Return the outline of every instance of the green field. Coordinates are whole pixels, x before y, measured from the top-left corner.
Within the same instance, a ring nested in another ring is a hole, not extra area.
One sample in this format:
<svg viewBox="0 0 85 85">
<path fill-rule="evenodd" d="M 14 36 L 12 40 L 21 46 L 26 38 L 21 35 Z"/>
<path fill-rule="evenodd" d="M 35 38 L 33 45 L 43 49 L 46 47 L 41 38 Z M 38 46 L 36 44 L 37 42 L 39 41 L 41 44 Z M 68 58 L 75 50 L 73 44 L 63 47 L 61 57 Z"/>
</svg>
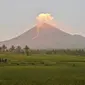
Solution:
<svg viewBox="0 0 85 85">
<path fill-rule="evenodd" d="M 36 55 L 38 54 L 34 55 L 28 56 L 16 54 L 12 54 L 6 53 L 8 54 L 0 54 L 0 58 L 4 58 L 8 59 L 8 62 L 6 63 L 0 63 L 0 85 L 85 85 L 85 56 L 81 56 L 65 55 L 51 55 L 53 54 L 49 55 L 43 55 L 45 54 L 40 55 L 42 54 Z"/>
</svg>

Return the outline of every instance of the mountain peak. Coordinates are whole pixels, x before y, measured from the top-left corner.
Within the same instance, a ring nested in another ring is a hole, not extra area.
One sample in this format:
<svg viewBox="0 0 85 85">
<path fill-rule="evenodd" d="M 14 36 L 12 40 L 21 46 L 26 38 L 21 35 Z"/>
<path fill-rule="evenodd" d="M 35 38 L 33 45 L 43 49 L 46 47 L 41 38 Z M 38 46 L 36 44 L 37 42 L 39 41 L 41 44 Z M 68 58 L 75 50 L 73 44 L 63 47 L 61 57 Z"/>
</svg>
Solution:
<svg viewBox="0 0 85 85">
<path fill-rule="evenodd" d="M 48 23 L 43 23 L 41 26 L 41 28 L 56 28 L 56 27 Z"/>
</svg>

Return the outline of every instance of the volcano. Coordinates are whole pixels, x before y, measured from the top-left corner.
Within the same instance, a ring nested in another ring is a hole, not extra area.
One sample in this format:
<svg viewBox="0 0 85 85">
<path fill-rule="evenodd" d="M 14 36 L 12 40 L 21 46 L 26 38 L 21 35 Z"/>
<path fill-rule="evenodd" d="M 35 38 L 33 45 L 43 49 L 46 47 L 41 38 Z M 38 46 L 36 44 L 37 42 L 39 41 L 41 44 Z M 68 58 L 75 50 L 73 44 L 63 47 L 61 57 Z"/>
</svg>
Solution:
<svg viewBox="0 0 85 85">
<path fill-rule="evenodd" d="M 0 41 L 0 45 L 1 45 L 5 44 L 7 47 L 11 47 L 12 45 L 17 46 L 25 47 L 25 45 L 27 45 L 32 49 L 71 49 L 84 48 L 85 46 L 85 37 L 84 37 L 80 35 L 72 35 L 65 32 L 49 24 L 45 23 L 39 28 L 39 33 L 37 37 L 36 37 L 37 33 L 37 26 L 34 27 L 21 35 L 17 37 L 10 40 L 5 41 L 1 42 Z M 36 38 L 34 38 L 35 36 Z"/>
</svg>

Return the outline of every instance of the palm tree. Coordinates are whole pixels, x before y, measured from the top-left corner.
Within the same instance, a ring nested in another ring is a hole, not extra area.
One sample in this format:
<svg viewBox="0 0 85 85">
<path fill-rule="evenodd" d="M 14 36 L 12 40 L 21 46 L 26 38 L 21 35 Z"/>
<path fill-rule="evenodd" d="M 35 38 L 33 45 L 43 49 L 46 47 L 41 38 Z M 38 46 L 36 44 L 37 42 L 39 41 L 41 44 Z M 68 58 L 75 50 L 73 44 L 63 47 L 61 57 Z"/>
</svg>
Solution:
<svg viewBox="0 0 85 85">
<path fill-rule="evenodd" d="M 7 48 L 4 44 L 2 47 L 2 51 L 4 52 L 8 49 Z"/>
<path fill-rule="evenodd" d="M 16 51 L 15 50 L 15 48 L 13 44 L 9 50 L 12 52 Z"/>
<path fill-rule="evenodd" d="M 0 53 L 2 51 L 2 47 L 0 47 Z"/>
<path fill-rule="evenodd" d="M 29 54 L 30 48 L 26 45 L 24 49 L 27 56 L 29 56 Z"/>
<path fill-rule="evenodd" d="M 20 46 L 17 46 L 16 50 L 14 50 L 18 53 L 21 53 L 22 49 Z"/>
</svg>

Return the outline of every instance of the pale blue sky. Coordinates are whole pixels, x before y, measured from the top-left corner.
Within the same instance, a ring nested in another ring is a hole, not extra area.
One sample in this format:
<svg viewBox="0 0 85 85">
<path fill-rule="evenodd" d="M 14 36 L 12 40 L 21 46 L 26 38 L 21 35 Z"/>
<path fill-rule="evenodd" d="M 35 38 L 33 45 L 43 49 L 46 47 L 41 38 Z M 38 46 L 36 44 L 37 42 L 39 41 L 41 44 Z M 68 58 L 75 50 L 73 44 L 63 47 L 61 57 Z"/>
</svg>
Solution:
<svg viewBox="0 0 85 85">
<path fill-rule="evenodd" d="M 16 36 L 19 35 L 33 26 L 35 22 L 35 18 L 38 14 L 43 12 L 46 13 L 50 13 L 54 16 L 56 21 L 64 23 L 67 28 L 65 30 L 65 27 L 61 28 L 66 31 L 67 31 L 67 30 L 72 33 L 76 33 L 81 34 L 85 36 L 85 0 L 0 0 L 0 41 L 2 40 L 6 40 Z"/>
</svg>

